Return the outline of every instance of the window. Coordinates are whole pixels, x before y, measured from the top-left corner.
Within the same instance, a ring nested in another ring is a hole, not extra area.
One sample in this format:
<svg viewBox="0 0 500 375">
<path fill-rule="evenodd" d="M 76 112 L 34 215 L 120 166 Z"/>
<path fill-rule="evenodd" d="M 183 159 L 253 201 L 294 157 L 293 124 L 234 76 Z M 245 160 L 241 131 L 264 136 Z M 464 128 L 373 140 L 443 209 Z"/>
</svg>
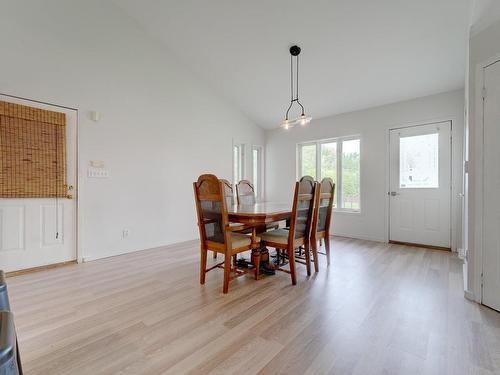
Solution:
<svg viewBox="0 0 500 375">
<path fill-rule="evenodd" d="M 244 145 L 242 144 L 235 144 L 233 147 L 233 181 L 235 184 L 242 180 L 244 175 Z"/>
<path fill-rule="evenodd" d="M 428 134 L 415 136 L 401 137 L 400 140 L 400 188 L 439 188 L 439 133 Z"/>
<path fill-rule="evenodd" d="M 252 181 L 254 186 L 256 199 L 261 200 L 263 193 L 263 148 L 260 146 L 252 146 Z"/>
<path fill-rule="evenodd" d="M 305 143 L 298 145 L 298 164 L 297 169 L 299 178 L 305 175 L 309 175 L 318 180 L 328 177 L 332 179 L 336 185 L 335 198 L 334 206 L 339 210 L 352 211 L 360 211 L 361 207 L 360 196 L 360 141 L 359 137 L 342 137 L 344 138 L 331 139 Z"/>
<path fill-rule="evenodd" d="M 341 182 L 340 196 L 341 198 L 341 207 L 346 209 L 359 210 L 360 208 L 360 139 L 354 139 L 342 141 Z"/>
<path fill-rule="evenodd" d="M 303 145 L 301 148 L 301 170 L 300 175 L 303 176 L 308 175 L 316 178 L 316 164 L 317 150 L 316 152 L 317 144 L 310 144 L 308 145 Z"/>
</svg>

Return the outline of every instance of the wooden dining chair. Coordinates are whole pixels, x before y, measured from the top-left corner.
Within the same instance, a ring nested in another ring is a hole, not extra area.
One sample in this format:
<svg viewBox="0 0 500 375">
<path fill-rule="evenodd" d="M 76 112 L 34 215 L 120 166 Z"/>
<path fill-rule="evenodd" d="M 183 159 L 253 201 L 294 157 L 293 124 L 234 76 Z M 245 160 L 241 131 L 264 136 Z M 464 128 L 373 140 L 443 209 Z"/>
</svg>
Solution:
<svg viewBox="0 0 500 375">
<path fill-rule="evenodd" d="M 315 253 L 319 255 L 318 244 L 322 239 L 324 241 L 327 260 L 327 264 L 330 265 L 330 227 L 333 207 L 335 190 L 335 184 L 331 178 L 324 178 L 318 186 L 318 193 L 316 194 L 316 198 L 311 235 L 311 242 L 312 248 L 315 248 Z M 316 273 L 318 270 L 318 260 L 315 256 L 314 262 Z"/>
<path fill-rule="evenodd" d="M 230 207 L 234 205 L 235 203 L 233 186 L 232 185 L 228 180 L 224 179 L 220 179 L 220 181 L 222 181 L 224 185 L 224 195 L 226 199 L 226 207 Z"/>
<path fill-rule="evenodd" d="M 205 276 L 208 271 L 217 268 L 223 268 L 224 272 L 223 293 L 227 293 L 229 285 L 231 270 L 231 260 L 233 255 L 243 252 L 251 250 L 255 265 L 255 278 L 258 279 L 258 270 L 260 262 L 260 238 L 256 236 L 254 229 L 250 235 L 236 233 L 250 227 L 240 224 L 229 223 L 226 202 L 226 198 L 224 194 L 224 182 L 219 180 L 215 175 L 210 174 L 201 175 L 193 185 L 197 212 L 200 241 L 201 258 L 200 267 L 200 283 L 205 284 Z M 209 250 L 218 253 L 224 254 L 224 261 L 207 269 L 207 253 Z M 235 268 L 233 270 L 236 277 L 246 273 Z"/>
<path fill-rule="evenodd" d="M 260 234 L 262 245 L 276 248 L 277 250 L 286 249 L 289 260 L 289 271 L 278 266 L 278 270 L 290 273 L 293 285 L 296 285 L 295 249 L 304 245 L 306 256 L 306 262 L 307 274 L 311 275 L 310 254 L 310 236 L 314 207 L 315 195 L 317 183 L 309 180 L 304 180 L 296 183 L 289 230 L 283 228 L 265 232 Z M 313 249 L 313 256 L 316 257 L 315 250 Z"/>
<path fill-rule="evenodd" d="M 236 191 L 237 201 L 238 205 L 242 204 L 243 205 L 248 205 L 255 204 L 256 202 L 255 190 L 253 185 L 250 181 L 246 180 L 242 180 L 237 183 L 236 187 Z"/>
<path fill-rule="evenodd" d="M 251 205 L 256 203 L 256 199 L 254 186 L 250 181 L 246 180 L 242 180 L 236 184 L 236 188 L 237 204 L 247 205 Z M 266 230 L 271 230 L 279 228 L 279 223 L 269 223 L 264 227 L 258 228 L 260 232 Z"/>
<path fill-rule="evenodd" d="M 224 190 L 224 196 L 226 200 L 226 208 L 232 207 L 233 206 L 235 201 L 234 196 L 233 186 L 232 185 L 228 180 L 224 179 L 219 180 L 223 182 Z M 217 252 L 213 251 L 213 259 L 217 259 Z M 251 228 L 250 231 L 251 233 Z"/>
</svg>

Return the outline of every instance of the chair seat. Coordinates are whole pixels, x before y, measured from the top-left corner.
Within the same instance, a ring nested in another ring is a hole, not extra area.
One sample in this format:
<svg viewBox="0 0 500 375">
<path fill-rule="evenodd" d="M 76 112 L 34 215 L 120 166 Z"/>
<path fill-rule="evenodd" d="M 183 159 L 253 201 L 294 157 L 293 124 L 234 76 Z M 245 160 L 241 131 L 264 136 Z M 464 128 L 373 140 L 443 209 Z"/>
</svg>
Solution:
<svg viewBox="0 0 500 375">
<path fill-rule="evenodd" d="M 260 236 L 263 241 L 267 241 L 282 244 L 286 246 L 288 243 L 289 231 L 285 229 L 281 228 L 279 229 L 273 230 L 266 232 L 260 234 Z"/>
<path fill-rule="evenodd" d="M 242 247 L 251 245 L 252 239 L 251 241 L 251 236 L 244 234 L 235 232 L 231 232 L 233 233 L 230 233 L 231 237 L 231 241 L 232 249 L 240 248 Z M 256 240 L 257 244 L 261 240 L 259 236 L 256 236 Z"/>
</svg>

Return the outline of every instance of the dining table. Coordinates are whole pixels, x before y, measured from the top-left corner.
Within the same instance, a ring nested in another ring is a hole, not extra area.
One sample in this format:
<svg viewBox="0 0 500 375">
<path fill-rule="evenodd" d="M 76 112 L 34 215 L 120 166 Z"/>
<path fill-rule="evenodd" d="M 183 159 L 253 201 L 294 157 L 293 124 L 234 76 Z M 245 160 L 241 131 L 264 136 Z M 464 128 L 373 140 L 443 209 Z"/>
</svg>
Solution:
<svg viewBox="0 0 500 375">
<path fill-rule="evenodd" d="M 228 213 L 228 221 L 235 223 L 239 223 L 255 227 L 257 235 L 258 233 L 266 232 L 268 224 L 276 224 L 281 221 L 286 221 L 288 226 L 288 224 L 292 214 L 292 208 L 291 203 L 271 202 L 260 202 L 253 204 L 237 204 L 227 207 Z M 264 247 L 259 250 L 261 254 L 269 251 Z M 279 253 L 276 260 L 278 265 L 286 263 L 280 263 Z M 254 265 L 253 255 L 250 263 Z M 257 273 L 257 278 L 261 277 Z"/>
<path fill-rule="evenodd" d="M 228 207 L 228 221 L 238 223 L 260 227 L 264 227 L 268 224 L 286 220 L 289 220 L 292 214 L 292 208 L 290 203 L 270 202 L 261 202 L 253 204 L 242 204 L 238 205 L 236 204 Z"/>
</svg>

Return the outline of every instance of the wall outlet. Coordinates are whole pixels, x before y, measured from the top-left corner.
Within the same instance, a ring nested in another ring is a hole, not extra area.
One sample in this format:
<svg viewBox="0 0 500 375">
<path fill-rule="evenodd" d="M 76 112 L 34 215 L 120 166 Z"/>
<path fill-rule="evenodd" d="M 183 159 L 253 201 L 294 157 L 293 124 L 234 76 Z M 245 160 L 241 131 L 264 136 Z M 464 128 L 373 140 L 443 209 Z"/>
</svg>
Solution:
<svg viewBox="0 0 500 375">
<path fill-rule="evenodd" d="M 127 238 L 129 235 L 130 234 L 129 229 L 123 229 L 122 232 L 122 238 Z"/>
</svg>

